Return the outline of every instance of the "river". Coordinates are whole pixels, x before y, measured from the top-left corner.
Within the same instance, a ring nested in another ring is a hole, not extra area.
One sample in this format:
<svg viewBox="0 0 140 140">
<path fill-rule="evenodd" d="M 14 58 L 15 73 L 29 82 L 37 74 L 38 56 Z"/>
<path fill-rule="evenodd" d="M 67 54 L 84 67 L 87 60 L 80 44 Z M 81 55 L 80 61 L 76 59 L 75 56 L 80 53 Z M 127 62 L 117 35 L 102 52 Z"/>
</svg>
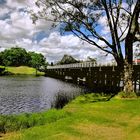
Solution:
<svg viewBox="0 0 140 140">
<path fill-rule="evenodd" d="M 27 113 L 44 111 L 50 109 L 55 99 L 56 95 L 60 94 L 77 95 L 78 95 L 84 92 L 84 89 L 80 87 L 73 84 L 64 82 L 59 80 L 47 77 L 43 77 L 23 76 L 3 76 L 1 77 L 0 78 L 0 114 L 14 114 Z"/>
</svg>

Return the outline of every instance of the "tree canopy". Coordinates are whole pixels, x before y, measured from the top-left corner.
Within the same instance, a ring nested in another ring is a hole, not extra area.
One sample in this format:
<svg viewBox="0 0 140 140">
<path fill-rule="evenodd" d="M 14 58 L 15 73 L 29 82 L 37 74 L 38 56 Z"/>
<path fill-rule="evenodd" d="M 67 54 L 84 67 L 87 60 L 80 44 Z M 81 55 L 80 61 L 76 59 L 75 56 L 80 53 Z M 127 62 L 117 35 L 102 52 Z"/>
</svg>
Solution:
<svg viewBox="0 0 140 140">
<path fill-rule="evenodd" d="M 37 69 L 38 69 L 42 66 L 45 66 L 45 62 L 46 60 L 44 56 L 40 53 L 39 54 L 34 52 L 30 52 L 28 53 L 30 57 L 29 62 L 28 61 L 29 66 L 31 66 Z"/>
<path fill-rule="evenodd" d="M 78 63 L 80 61 L 78 61 L 70 55 L 65 54 L 62 59 L 57 63 L 60 64 L 65 64 Z"/>
<path fill-rule="evenodd" d="M 4 50 L 3 52 L 0 52 L 0 65 L 9 66 L 20 66 L 22 65 L 29 66 L 39 69 L 40 66 L 44 66 L 46 61 L 45 57 L 41 54 L 40 54 L 33 52 L 27 52 L 25 49 L 17 47 L 12 47 L 12 48 Z"/>
<path fill-rule="evenodd" d="M 9 66 L 15 66 L 24 65 L 28 65 L 29 56 L 25 49 L 16 47 L 15 48 L 7 49 L 4 51 L 0 53 L 2 55 L 0 55 L 1 57 L 1 61 L 2 59 L 1 63 L 2 65 Z"/>
</svg>

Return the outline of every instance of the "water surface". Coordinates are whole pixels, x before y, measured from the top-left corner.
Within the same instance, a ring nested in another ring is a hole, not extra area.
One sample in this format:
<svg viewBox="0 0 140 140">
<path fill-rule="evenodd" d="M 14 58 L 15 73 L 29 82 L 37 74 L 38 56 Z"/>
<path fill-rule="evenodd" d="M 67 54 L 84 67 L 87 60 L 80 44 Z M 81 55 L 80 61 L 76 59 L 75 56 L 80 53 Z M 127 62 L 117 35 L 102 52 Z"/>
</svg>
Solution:
<svg viewBox="0 0 140 140">
<path fill-rule="evenodd" d="M 71 95 L 69 94 L 75 95 L 84 92 L 84 89 L 81 88 L 73 84 L 67 83 L 56 79 L 45 77 L 41 77 L 23 76 L 2 76 L 4 77 L 0 77 L 0 114 L 16 114 L 23 113 L 28 112 L 26 113 L 33 112 L 38 112 L 46 110 L 50 108 L 51 108 L 51 104 L 52 104 L 57 94 L 61 93 Z"/>
</svg>

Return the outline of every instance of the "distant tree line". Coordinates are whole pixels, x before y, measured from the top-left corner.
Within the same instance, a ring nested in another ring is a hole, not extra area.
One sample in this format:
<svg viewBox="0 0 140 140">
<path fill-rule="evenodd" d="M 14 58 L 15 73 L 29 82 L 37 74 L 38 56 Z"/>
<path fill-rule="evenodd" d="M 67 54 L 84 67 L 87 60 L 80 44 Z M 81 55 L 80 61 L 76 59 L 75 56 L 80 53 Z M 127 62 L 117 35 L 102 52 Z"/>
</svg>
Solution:
<svg viewBox="0 0 140 140">
<path fill-rule="evenodd" d="M 40 53 L 31 52 L 27 52 L 24 48 L 14 47 L 13 48 L 7 49 L 1 52 L 0 53 L 0 65 L 7 66 L 28 66 L 33 67 L 37 69 L 38 69 L 42 66 L 45 66 L 46 62 L 46 60 L 44 56 Z"/>
<path fill-rule="evenodd" d="M 93 58 L 89 56 L 88 56 L 86 60 L 77 60 L 73 57 L 71 55 L 65 54 L 64 54 L 63 58 L 59 61 L 58 61 L 57 65 L 61 64 L 59 65 L 68 64 L 76 63 L 89 62 L 93 62 L 97 64 L 97 58 Z M 53 65 L 53 63 L 50 64 Z"/>
<path fill-rule="evenodd" d="M 57 64 L 61 64 L 61 65 L 65 64 L 78 63 L 80 61 L 78 61 L 70 55 L 65 54 L 63 57 Z"/>
</svg>

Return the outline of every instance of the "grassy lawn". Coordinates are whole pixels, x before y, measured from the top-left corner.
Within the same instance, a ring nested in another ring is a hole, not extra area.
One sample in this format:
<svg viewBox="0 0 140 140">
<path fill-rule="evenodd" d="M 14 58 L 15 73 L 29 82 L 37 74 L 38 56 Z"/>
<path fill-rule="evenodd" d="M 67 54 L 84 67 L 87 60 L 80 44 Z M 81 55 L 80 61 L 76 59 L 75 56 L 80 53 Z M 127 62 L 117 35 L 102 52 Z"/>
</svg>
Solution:
<svg viewBox="0 0 140 140">
<path fill-rule="evenodd" d="M 0 139 L 7 140 L 63 140 L 140 140 L 140 99 L 118 99 L 114 98 L 109 101 L 104 101 L 94 102 L 92 93 L 91 95 L 86 95 L 80 96 L 67 105 L 61 110 L 56 110 L 52 113 L 48 113 L 49 118 L 45 115 L 48 119 L 45 123 L 45 125 L 33 127 L 31 128 L 22 130 L 15 133 L 8 133 L 2 137 Z"/>
<path fill-rule="evenodd" d="M 22 75 L 26 74 L 31 75 L 35 75 L 36 74 L 36 70 L 37 69 L 26 66 L 20 66 L 18 67 L 6 67 L 6 71 L 7 71 L 13 74 L 24 74 Z M 38 70 L 37 74 L 40 75 L 44 75 L 44 73 L 43 72 L 39 72 Z"/>
</svg>

